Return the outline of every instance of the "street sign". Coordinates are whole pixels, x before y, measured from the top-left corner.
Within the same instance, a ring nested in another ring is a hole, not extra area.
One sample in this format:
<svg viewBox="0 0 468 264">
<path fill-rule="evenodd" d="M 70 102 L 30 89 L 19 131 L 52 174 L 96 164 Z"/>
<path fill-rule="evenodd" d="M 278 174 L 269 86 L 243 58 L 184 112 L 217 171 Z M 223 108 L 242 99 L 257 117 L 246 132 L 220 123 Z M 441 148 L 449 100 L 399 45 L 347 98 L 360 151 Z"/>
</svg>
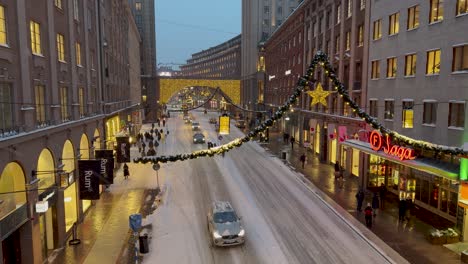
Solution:
<svg viewBox="0 0 468 264">
<path fill-rule="evenodd" d="M 160 169 L 160 165 L 158 163 L 156 164 L 155 164 L 152 166 L 153 170 L 158 171 Z"/>
<path fill-rule="evenodd" d="M 131 229 L 135 232 L 136 232 L 141 228 L 142 222 L 142 215 L 140 214 L 133 214 L 129 216 L 129 225 Z"/>
<path fill-rule="evenodd" d="M 219 135 L 218 138 L 220 140 L 224 139 L 223 138 L 222 135 Z"/>
</svg>

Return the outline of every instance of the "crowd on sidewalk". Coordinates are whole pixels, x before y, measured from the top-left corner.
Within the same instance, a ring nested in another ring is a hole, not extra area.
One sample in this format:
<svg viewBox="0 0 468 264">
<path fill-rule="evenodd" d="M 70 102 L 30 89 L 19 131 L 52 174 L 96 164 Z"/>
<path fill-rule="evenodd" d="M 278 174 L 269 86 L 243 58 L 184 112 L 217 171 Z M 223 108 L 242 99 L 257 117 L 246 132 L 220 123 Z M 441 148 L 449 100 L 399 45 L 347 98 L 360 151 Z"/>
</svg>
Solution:
<svg viewBox="0 0 468 264">
<path fill-rule="evenodd" d="M 136 143 L 135 143 L 138 148 L 138 152 L 140 153 L 142 157 L 147 156 L 153 156 L 157 155 L 157 149 L 160 145 L 166 143 L 166 139 L 170 133 L 168 128 L 165 129 L 161 128 L 161 122 L 163 127 L 166 127 L 166 118 L 159 119 L 159 117 L 156 121 L 158 128 L 155 127 L 155 123 L 151 123 L 151 128 L 149 131 L 141 132 L 136 136 Z M 146 148 L 148 145 L 148 149 Z"/>
</svg>

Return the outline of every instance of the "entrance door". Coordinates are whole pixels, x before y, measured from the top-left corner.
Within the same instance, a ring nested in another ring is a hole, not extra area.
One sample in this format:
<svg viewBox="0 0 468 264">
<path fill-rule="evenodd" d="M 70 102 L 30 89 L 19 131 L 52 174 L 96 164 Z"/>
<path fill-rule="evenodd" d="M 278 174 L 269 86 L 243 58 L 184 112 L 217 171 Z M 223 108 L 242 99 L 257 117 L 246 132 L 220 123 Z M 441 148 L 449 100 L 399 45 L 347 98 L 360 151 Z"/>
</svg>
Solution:
<svg viewBox="0 0 468 264">
<path fill-rule="evenodd" d="M 21 254 L 20 235 L 18 230 L 17 230 L 4 240 L 3 239 L 2 245 L 3 259 L 3 263 L 8 263 L 21 264 Z"/>
</svg>

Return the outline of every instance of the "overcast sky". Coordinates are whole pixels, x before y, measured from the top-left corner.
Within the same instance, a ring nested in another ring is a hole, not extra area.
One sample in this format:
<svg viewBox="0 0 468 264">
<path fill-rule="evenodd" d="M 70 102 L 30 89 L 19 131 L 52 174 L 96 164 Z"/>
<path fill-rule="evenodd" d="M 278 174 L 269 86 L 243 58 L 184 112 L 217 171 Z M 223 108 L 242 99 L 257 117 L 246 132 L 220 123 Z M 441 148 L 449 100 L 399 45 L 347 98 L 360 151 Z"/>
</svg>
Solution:
<svg viewBox="0 0 468 264">
<path fill-rule="evenodd" d="M 191 54 L 210 48 L 226 41 L 240 34 L 241 30 L 241 0 L 155 0 L 156 16 L 156 35 L 157 63 L 160 64 L 177 63 L 175 64 L 185 63 L 191 56 Z"/>
</svg>

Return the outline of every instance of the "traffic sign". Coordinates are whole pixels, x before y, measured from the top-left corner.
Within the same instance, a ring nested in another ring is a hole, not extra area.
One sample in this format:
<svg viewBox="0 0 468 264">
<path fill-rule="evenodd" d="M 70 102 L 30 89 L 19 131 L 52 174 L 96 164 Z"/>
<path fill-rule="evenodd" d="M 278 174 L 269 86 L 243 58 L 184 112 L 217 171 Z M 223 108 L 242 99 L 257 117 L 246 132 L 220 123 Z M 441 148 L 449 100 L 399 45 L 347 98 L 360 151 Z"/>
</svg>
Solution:
<svg viewBox="0 0 468 264">
<path fill-rule="evenodd" d="M 158 171 L 160 169 L 160 165 L 158 163 L 156 164 L 155 164 L 152 166 L 153 170 Z"/>
<path fill-rule="evenodd" d="M 220 140 L 224 139 L 223 138 L 222 135 L 219 135 L 218 138 Z"/>
</svg>

